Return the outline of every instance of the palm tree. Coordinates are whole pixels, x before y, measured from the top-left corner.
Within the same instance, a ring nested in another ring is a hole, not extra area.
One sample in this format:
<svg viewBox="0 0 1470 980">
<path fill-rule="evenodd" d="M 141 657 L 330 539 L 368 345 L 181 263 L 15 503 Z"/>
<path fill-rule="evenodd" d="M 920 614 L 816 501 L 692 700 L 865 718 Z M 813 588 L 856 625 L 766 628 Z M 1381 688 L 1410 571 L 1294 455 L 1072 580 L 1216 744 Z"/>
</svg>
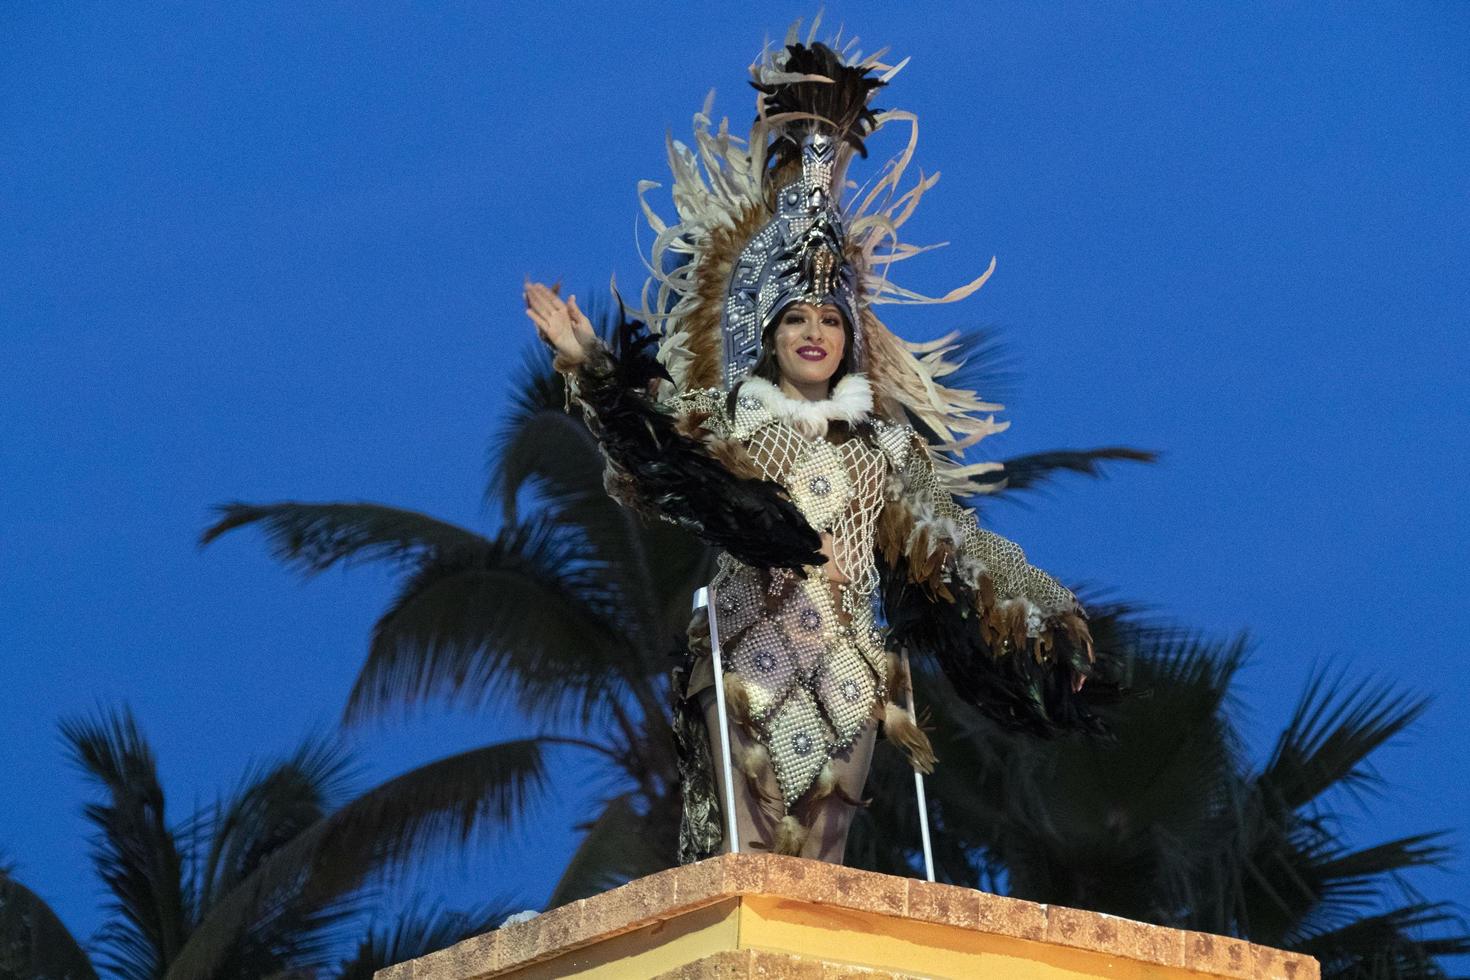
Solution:
<svg viewBox="0 0 1470 980">
<path fill-rule="evenodd" d="M 667 867 L 675 851 L 679 807 L 677 766 L 671 738 L 666 675 L 689 617 L 690 596 L 712 571 L 712 554 L 696 540 L 671 525 L 646 525 L 611 501 L 602 487 L 602 460 L 595 441 L 580 419 L 567 414 L 560 377 L 529 365 L 517 391 L 485 499 L 503 514 L 503 529 L 493 538 L 414 512 L 368 503 L 228 505 L 203 542 L 252 523 L 265 529 L 275 557 L 311 575 L 342 561 L 388 560 L 408 566 L 400 590 L 373 630 L 366 660 L 348 698 L 345 719 L 353 723 L 391 709 L 437 699 L 465 705 L 508 704 L 547 725 L 537 744 L 571 747 L 602 765 L 607 793 L 592 806 L 580 846 L 552 893 L 552 906 L 602 890 L 617 882 Z"/>
<path fill-rule="evenodd" d="M 1164 924 L 1238 936 L 1319 956 L 1331 976 L 1443 976 L 1429 958 L 1470 949 L 1463 934 L 1415 940 L 1414 932 L 1449 921 L 1449 905 L 1417 901 L 1387 912 L 1374 911 L 1403 869 L 1440 864 L 1446 852 L 1433 833 L 1351 851 L 1331 833 L 1321 797 L 1366 780 L 1367 755 L 1417 718 L 1425 704 L 1385 690 L 1311 682 L 1269 765 L 1252 773 L 1230 718 L 1230 684 L 1246 657 L 1245 639 L 1215 644 L 1152 624 L 1128 605 L 1089 600 L 1097 641 L 1128 665 L 1131 686 L 1150 695 L 1128 699 L 1114 711 L 1112 746 L 1071 740 L 1042 744 L 1007 736 L 961 704 L 935 675 L 916 664 L 923 701 L 939 720 L 935 745 L 945 762 L 929 783 L 941 879 Z M 510 703 L 548 724 L 543 743 L 573 746 L 602 762 L 611 790 L 597 801 L 580 845 L 552 893 L 552 906 L 666 866 L 671 862 L 678 809 L 664 674 L 688 615 L 687 596 L 709 576 L 708 551 L 671 526 L 644 526 L 605 496 L 595 441 L 579 420 L 566 414 L 560 379 L 531 362 L 516 385 L 514 410 L 500 438 L 486 500 L 501 511 L 503 530 L 492 538 L 412 512 L 371 504 L 229 504 L 203 540 L 252 523 L 262 527 L 277 558 L 310 574 L 342 561 L 392 560 L 408 566 L 399 595 L 378 623 L 346 711 L 349 722 L 434 698 L 463 704 Z M 908 771 L 899 753 L 879 751 L 869 787 L 876 802 L 855 825 L 848 863 L 899 874 L 913 873 L 918 836 Z M 1006 485 L 980 502 L 1032 492 L 1063 471 L 1097 476 L 1101 461 L 1153 459 L 1134 449 L 1037 453 L 1006 461 Z M 962 385 L 993 391 L 995 378 L 971 375 Z M 994 365 L 993 348 L 976 345 L 980 364 Z"/>
<path fill-rule="evenodd" d="M 1148 622 L 1133 608 L 1091 602 L 1099 645 L 1122 658 L 1131 672 L 1128 685 L 1144 695 L 1127 699 L 1110 712 L 1115 743 L 1068 739 L 1046 743 L 1010 737 L 960 705 L 934 674 L 921 675 L 917 685 L 936 720 L 936 752 L 943 761 L 928 785 L 940 848 L 936 860 L 939 878 L 1037 901 L 1100 911 L 1158 924 L 1234 936 L 1318 957 L 1326 978 L 1445 977 L 1434 957 L 1470 952 L 1470 938 L 1450 903 L 1414 899 L 1397 907 L 1391 901 L 1406 869 L 1440 866 L 1448 855 L 1440 834 L 1420 834 L 1355 849 L 1341 842 L 1328 801 L 1374 780 L 1367 757 L 1421 715 L 1428 703 L 1382 686 L 1313 674 L 1265 766 L 1253 769 L 1231 720 L 1231 684 L 1248 657 L 1245 637 L 1218 644 Z M 865 866 L 904 874 L 914 865 L 917 831 L 907 768 L 892 753 L 876 761 L 874 778 L 892 783 L 858 819 L 850 856 Z M 1459 932 L 1442 933 L 1454 921 Z"/>
<path fill-rule="evenodd" d="M 13 877 L 13 866 L 0 864 L 0 980 L 96 980 L 97 974 L 86 952 L 44 900 Z"/>
<path fill-rule="evenodd" d="M 945 684 L 919 666 L 919 691 L 939 721 L 936 747 L 945 761 L 930 785 L 941 879 L 1176 926 L 1230 934 L 1318 956 L 1331 977 L 1444 977 L 1433 958 L 1470 950 L 1463 932 L 1422 937 L 1451 923 L 1452 908 L 1418 899 L 1394 908 L 1388 897 L 1404 869 L 1439 864 L 1446 853 L 1440 835 L 1421 835 L 1354 850 L 1337 839 L 1323 797 L 1369 780 L 1368 755 L 1419 717 L 1424 701 L 1383 689 L 1313 680 L 1266 767 L 1252 771 L 1229 713 L 1230 684 L 1245 660 L 1245 639 L 1218 645 L 1155 626 L 1124 605 L 1090 602 L 1098 642 L 1127 664 L 1135 696 L 1113 711 L 1114 743 L 1016 741 L 958 703 Z M 277 558 L 310 574 L 342 561 L 392 560 L 408 567 L 398 596 L 378 623 L 344 715 L 349 722 L 433 699 L 475 705 L 504 700 L 548 726 L 542 744 L 575 746 L 603 763 L 608 786 L 550 900 L 552 906 L 670 864 L 678 810 L 664 672 L 687 616 L 686 597 L 710 575 L 708 551 L 671 526 L 641 524 L 604 493 L 597 446 L 582 422 L 564 413 L 560 379 L 530 363 L 515 387 L 514 409 L 499 442 L 487 501 L 500 508 L 503 530 L 491 538 L 419 514 L 374 504 L 230 504 L 203 537 L 206 542 L 238 526 L 261 525 Z M 847 860 L 877 870 L 912 873 L 919 835 L 907 788 L 912 775 L 898 752 L 878 752 L 870 786 L 875 803 L 857 821 Z M 1027 455 L 1007 462 L 1004 487 L 985 501 L 1031 493 L 1060 472 L 1096 475 L 1103 460 L 1148 460 L 1152 454 L 1111 448 Z"/>
<path fill-rule="evenodd" d="M 501 827 L 538 792 L 544 779 L 540 747 L 533 742 L 505 743 L 440 760 L 353 796 L 348 758 L 333 743 L 311 739 L 287 758 L 248 773 L 237 788 L 178 824 L 170 822 L 153 752 L 129 711 L 123 710 L 63 723 L 62 734 L 72 759 L 102 792 L 83 812 L 94 829 L 92 861 L 110 897 L 108 919 L 96 938 L 94 959 L 41 900 L 5 871 L 0 872 L 0 977 L 82 980 L 103 973 L 128 980 L 258 980 L 263 977 L 313 976 L 357 978 L 411 955 L 428 952 L 486 928 L 496 915 L 488 909 L 467 916 L 409 915 L 393 929 L 371 929 L 352 959 L 333 968 L 334 951 L 371 903 L 374 883 L 387 879 L 443 841 L 463 842 L 477 832 Z"/>
<path fill-rule="evenodd" d="M 550 896 L 553 906 L 669 866 L 674 857 L 680 808 L 667 675 L 688 624 L 691 594 L 710 579 L 713 554 L 673 524 L 646 523 L 608 498 L 598 444 L 581 419 L 567 413 L 565 387 L 540 356 L 527 361 L 512 388 L 512 407 L 497 443 L 485 502 L 499 512 L 503 529 L 491 538 L 416 512 L 370 503 L 229 504 L 202 537 L 202 544 L 243 526 L 260 526 L 276 558 L 310 576 L 341 562 L 390 561 L 407 567 L 399 593 L 374 627 L 366 661 L 349 695 L 345 716 L 348 723 L 436 699 L 461 705 L 510 704 L 547 725 L 541 744 L 570 746 L 602 764 L 609 790 L 592 804 L 581 842 Z M 1103 459 L 1152 460 L 1152 453 L 1111 448 L 1038 454 L 1013 461 L 1012 491 L 1037 487 L 1058 471 L 1097 473 Z M 999 377 L 993 344 L 971 337 L 964 352 L 974 365 L 950 382 L 992 391 Z"/>
</svg>

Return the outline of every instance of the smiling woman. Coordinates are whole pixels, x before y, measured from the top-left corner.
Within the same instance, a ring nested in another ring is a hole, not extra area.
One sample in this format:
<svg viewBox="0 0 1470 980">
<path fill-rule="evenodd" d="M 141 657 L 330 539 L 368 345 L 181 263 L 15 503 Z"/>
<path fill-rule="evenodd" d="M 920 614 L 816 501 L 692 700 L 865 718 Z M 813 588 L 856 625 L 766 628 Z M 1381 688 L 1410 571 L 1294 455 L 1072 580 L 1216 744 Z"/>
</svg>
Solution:
<svg viewBox="0 0 1470 980">
<path fill-rule="evenodd" d="M 912 117 L 870 110 L 868 100 L 897 70 L 874 59 L 796 38 L 756 66 L 758 122 L 747 145 L 697 116 L 696 152 L 675 175 L 681 222 L 661 229 L 653 260 L 655 306 L 644 314 L 657 335 L 610 351 L 575 302 L 538 283 L 526 284 L 526 309 L 606 451 L 609 489 L 628 507 L 676 521 L 720 546 L 710 608 L 691 623 L 689 656 L 673 682 L 684 791 L 681 861 L 730 849 L 719 814 L 733 807 L 738 838 L 748 845 L 840 863 L 880 727 L 921 772 L 933 768 L 933 750 L 905 704 L 909 680 L 895 651 L 906 648 L 935 655 L 963 697 L 1006 726 L 1048 736 L 1064 729 L 1102 730 L 1085 704 L 1113 688 L 1093 650 L 1084 612 L 1072 592 L 1029 563 L 1016 545 L 984 529 L 954 497 L 993 487 L 973 479 L 995 466 L 963 463 L 962 452 L 1001 426 L 988 413 L 1000 407 L 940 381 L 957 369 L 939 345 L 909 345 L 889 332 L 871 310 L 874 302 L 935 302 L 892 285 L 885 266 L 918 250 L 894 239 L 927 183 L 897 192 L 907 154 L 890 164 L 874 191 L 847 211 L 839 203 L 847 163 L 882 124 Z M 713 789 L 710 744 L 723 745 L 710 637 L 719 637 L 734 764 L 743 777 L 729 798 Z M 710 526 L 720 510 L 740 511 L 735 536 Z M 961 298 L 984 283 L 990 270 L 943 299 Z M 637 363 L 651 340 L 658 340 L 658 364 Z"/>
<path fill-rule="evenodd" d="M 788 307 L 777 317 L 774 329 L 768 329 L 762 345 L 762 355 L 752 370 L 752 375 L 778 384 L 786 394 L 810 400 L 820 400 L 829 396 L 831 386 L 839 381 L 850 369 L 849 345 L 846 339 L 852 330 L 837 306 L 829 304 L 820 307 L 804 302 L 797 302 Z"/>
</svg>

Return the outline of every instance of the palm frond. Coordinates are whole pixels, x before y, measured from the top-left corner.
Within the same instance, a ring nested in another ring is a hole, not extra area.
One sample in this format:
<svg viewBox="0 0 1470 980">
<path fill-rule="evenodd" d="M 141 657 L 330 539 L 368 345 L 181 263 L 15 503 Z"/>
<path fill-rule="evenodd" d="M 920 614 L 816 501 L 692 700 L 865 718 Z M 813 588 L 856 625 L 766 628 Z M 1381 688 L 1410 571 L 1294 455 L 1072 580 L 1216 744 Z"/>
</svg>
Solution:
<svg viewBox="0 0 1470 980">
<path fill-rule="evenodd" d="M 597 439 L 577 411 L 569 410 L 568 391 L 564 377 L 554 370 L 545 348 L 539 345 L 525 347 L 521 362 L 509 385 L 510 408 L 492 447 L 484 499 L 487 505 L 499 505 L 507 523 L 517 522 L 517 497 L 530 488 L 555 501 L 606 497 L 602 477 L 604 462 Z M 602 340 L 612 346 L 623 320 L 620 310 L 597 301 L 587 312 Z M 596 290 L 587 290 L 589 296 L 597 295 Z"/>
<path fill-rule="evenodd" d="M 541 350 L 527 360 L 512 388 L 514 407 L 500 436 L 487 490 L 487 503 L 498 503 L 508 524 L 519 520 L 521 498 L 529 493 L 539 505 L 543 517 L 580 536 L 603 571 L 607 586 L 618 591 L 633 645 L 640 654 L 657 651 L 647 667 L 651 673 L 664 671 L 663 649 L 669 637 L 681 632 L 688 619 L 688 600 L 694 588 L 708 580 L 714 553 L 691 533 L 664 521 L 648 521 L 611 499 L 603 482 L 604 460 L 596 440 L 580 416 L 566 413 L 564 387 L 559 375 L 550 369 Z M 684 620 L 672 629 L 666 603 L 672 595 Z M 613 328 L 604 323 L 604 334 Z"/>
<path fill-rule="evenodd" d="M 603 485 L 604 462 L 596 441 L 581 418 L 558 410 L 543 410 L 524 419 L 521 427 L 507 430 L 492 486 L 500 486 L 502 509 L 509 523 L 517 519 L 519 497 L 528 492 L 540 503 L 539 515 L 582 537 L 588 551 L 604 569 L 607 585 L 621 594 L 636 629 L 647 630 L 653 612 L 645 603 L 653 594 L 649 580 L 650 556 L 646 553 L 643 519 L 609 497 Z"/>
<path fill-rule="evenodd" d="M 1356 850 L 1344 849 L 1319 862 L 1315 869 L 1321 878 L 1348 882 L 1361 881 L 1416 867 L 1442 867 L 1452 855 L 1452 849 L 1444 843 L 1448 833 L 1442 831 L 1411 835 Z"/>
<path fill-rule="evenodd" d="M 586 828 L 586 833 L 565 868 L 548 901 L 548 909 L 599 893 L 638 877 L 654 873 L 669 866 L 674 852 L 673 842 L 654 839 L 649 835 L 647 818 L 635 809 L 632 794 L 624 794 L 606 801 L 600 813 Z"/>
<path fill-rule="evenodd" d="M 288 758 L 248 774 L 230 797 L 201 812 L 197 834 L 208 841 L 199 888 L 201 914 L 207 914 L 217 899 L 237 887 L 274 851 L 323 818 L 345 800 L 353 767 L 347 753 L 334 738 L 309 738 Z"/>
<path fill-rule="evenodd" d="M 530 710 L 572 700 L 594 701 L 619 693 L 618 678 L 630 659 L 618 618 L 617 597 L 605 587 L 594 561 L 546 520 L 512 527 L 481 547 L 429 558 L 402 586 L 396 599 L 374 627 L 368 658 L 353 686 L 345 715 L 354 722 L 393 705 L 413 705 L 435 697 L 468 704 L 480 704 L 498 697 L 517 697 Z"/>
<path fill-rule="evenodd" d="M 545 777 L 540 743 L 533 739 L 499 743 L 451 756 L 402 774 L 364 793 L 277 848 L 235 889 L 218 899 L 164 975 L 165 980 L 208 980 L 256 920 L 284 902 L 305 908 L 330 908 L 376 874 L 396 875 L 446 842 L 467 843 L 479 832 L 507 827 L 540 794 Z"/>
<path fill-rule="evenodd" d="M 510 385 L 511 408 L 494 444 L 489 478 L 485 491 L 485 504 L 498 506 L 508 524 L 517 522 L 519 497 L 528 490 L 556 500 L 605 496 L 602 476 L 604 464 L 596 439 L 580 415 L 566 411 L 566 388 L 561 376 L 551 369 L 542 350 L 537 350 L 523 360 L 522 366 Z"/>
<path fill-rule="evenodd" d="M 1346 927 L 1362 916 L 1383 906 L 1386 882 L 1401 872 L 1416 867 L 1444 867 L 1451 851 L 1435 841 L 1445 834 L 1417 834 L 1355 850 L 1339 846 L 1335 835 L 1315 834 L 1312 847 L 1303 848 L 1297 862 L 1299 877 L 1305 881 L 1315 902 L 1295 927 L 1295 932 L 1317 932 Z"/>
<path fill-rule="evenodd" d="M 184 859 L 177 840 L 166 819 L 164 793 L 158 779 L 155 756 L 127 708 L 63 722 L 60 729 L 71 759 L 103 790 L 103 801 L 86 804 L 83 814 L 95 829 L 92 861 L 109 894 L 109 907 L 115 914 L 99 932 L 103 967 L 129 980 L 154 980 L 183 946 L 195 921 L 192 897 L 185 888 Z"/>
<path fill-rule="evenodd" d="M 362 937 L 353 956 L 340 964 L 332 975 L 332 980 L 371 980 L 376 972 L 387 967 L 436 952 L 463 940 L 490 930 L 511 913 L 511 908 L 503 903 L 488 905 L 469 911 L 449 911 L 434 905 L 423 906 L 416 901 L 391 924 L 370 926 L 366 935 Z"/>
<path fill-rule="evenodd" d="M 1073 738 L 1045 744 L 1011 736 L 961 703 L 953 691 L 915 664 L 921 707 L 932 713 L 934 747 L 942 762 L 928 783 L 943 877 L 966 884 L 1004 880 L 1011 895 L 1166 922 L 1176 920 L 1179 909 L 1203 900 L 1202 864 L 1221 832 L 1222 814 L 1240 792 L 1235 776 L 1243 751 L 1223 712 L 1230 682 L 1246 658 L 1247 639 L 1211 643 L 1177 628 L 1138 617 L 1137 605 L 1100 598 L 1089 602 L 1097 645 L 1124 664 L 1134 696 L 1107 708 L 1108 723 L 1118 740 L 1110 746 Z M 891 791 L 905 803 L 887 817 L 877 802 L 866 812 L 885 821 L 870 837 L 879 851 L 868 859 L 896 869 L 913 860 L 917 839 L 911 786 L 895 785 Z M 874 761 L 874 776 L 881 775 L 883 752 Z"/>
<path fill-rule="evenodd" d="M 273 558 L 306 574 L 318 573 L 341 561 L 360 563 L 383 560 L 408 560 L 428 552 L 442 552 L 483 547 L 488 542 L 479 534 L 420 513 L 372 503 L 360 502 L 323 504 L 291 502 L 256 505 L 236 502 L 216 507 L 221 519 L 201 533 L 201 548 L 231 530 L 258 524 L 265 534 Z"/>
<path fill-rule="evenodd" d="M 1359 918 L 1342 927 L 1306 937 L 1290 945 L 1291 950 L 1316 957 L 1321 963 L 1323 980 L 1348 980 L 1352 978 L 1401 978 L 1405 980 L 1446 980 L 1448 975 L 1434 958 L 1470 954 L 1470 932 L 1462 915 L 1456 913 L 1450 903 L 1416 903 Z M 1460 931 L 1454 934 L 1426 937 L 1420 935 L 1427 929 L 1441 929 L 1453 922 Z"/>
<path fill-rule="evenodd" d="M 1353 790 L 1376 783 L 1378 778 L 1366 764 L 1367 756 L 1421 717 L 1430 699 L 1394 691 L 1392 683 L 1380 683 L 1365 679 L 1348 687 L 1344 670 L 1334 679 L 1330 678 L 1328 665 L 1323 664 L 1313 672 L 1258 781 L 1287 808 L 1294 809 L 1311 801 L 1335 785 Z"/>
<path fill-rule="evenodd" d="M 235 888 L 278 849 L 320 821 L 348 798 L 352 766 L 346 752 L 333 738 L 307 738 L 289 757 L 250 771 L 233 794 L 196 814 L 192 831 L 203 857 L 197 864 L 199 917 L 207 917 L 217 901 Z M 241 935 L 226 958 L 229 976 L 245 978 L 326 962 L 339 944 L 341 929 L 361 912 L 359 895 L 325 905 L 303 904 L 288 890 L 272 901 Z"/>
<path fill-rule="evenodd" d="M 82 946 L 43 899 L 14 878 L 9 867 L 0 866 L 0 977 L 4 980 L 96 980 L 97 974 Z"/>
</svg>

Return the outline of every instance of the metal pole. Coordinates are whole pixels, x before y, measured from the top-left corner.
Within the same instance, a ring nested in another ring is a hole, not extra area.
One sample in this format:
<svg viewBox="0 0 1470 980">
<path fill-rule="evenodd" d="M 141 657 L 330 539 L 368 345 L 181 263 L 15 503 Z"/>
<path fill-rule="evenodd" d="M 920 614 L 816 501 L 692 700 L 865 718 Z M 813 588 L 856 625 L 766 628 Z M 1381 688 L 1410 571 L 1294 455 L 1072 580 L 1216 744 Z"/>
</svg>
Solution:
<svg viewBox="0 0 1470 980">
<path fill-rule="evenodd" d="M 928 881 L 935 882 L 935 877 L 930 831 L 927 809 L 927 800 L 923 774 L 915 768 L 914 775 L 926 877 Z M 917 721 L 913 675 L 910 669 L 908 649 L 901 650 L 903 672 L 908 679 L 908 702 L 906 709 L 911 719 L 917 728 Z"/>
<path fill-rule="evenodd" d="M 736 817 L 730 741 L 714 590 L 710 587 L 696 590 L 693 604 L 694 610 L 706 607 L 710 632 L 712 664 L 719 733 L 719 748 L 725 799 L 726 835 L 730 853 L 739 853 L 739 846 Z"/>
</svg>

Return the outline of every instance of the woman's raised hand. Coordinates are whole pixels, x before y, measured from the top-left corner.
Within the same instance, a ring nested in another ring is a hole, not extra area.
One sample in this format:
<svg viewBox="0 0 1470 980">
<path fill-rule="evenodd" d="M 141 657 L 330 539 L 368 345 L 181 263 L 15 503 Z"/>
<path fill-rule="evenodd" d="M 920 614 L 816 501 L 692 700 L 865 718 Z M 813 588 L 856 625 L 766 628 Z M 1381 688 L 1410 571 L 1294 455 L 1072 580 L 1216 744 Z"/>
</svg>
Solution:
<svg viewBox="0 0 1470 980">
<path fill-rule="evenodd" d="M 590 321 L 578 307 L 574 295 L 564 302 L 554 290 L 542 284 L 528 281 L 524 289 L 527 316 L 534 322 L 539 336 L 559 355 L 563 363 L 570 367 L 578 366 L 586 357 L 585 349 L 595 341 L 596 336 Z"/>
</svg>

